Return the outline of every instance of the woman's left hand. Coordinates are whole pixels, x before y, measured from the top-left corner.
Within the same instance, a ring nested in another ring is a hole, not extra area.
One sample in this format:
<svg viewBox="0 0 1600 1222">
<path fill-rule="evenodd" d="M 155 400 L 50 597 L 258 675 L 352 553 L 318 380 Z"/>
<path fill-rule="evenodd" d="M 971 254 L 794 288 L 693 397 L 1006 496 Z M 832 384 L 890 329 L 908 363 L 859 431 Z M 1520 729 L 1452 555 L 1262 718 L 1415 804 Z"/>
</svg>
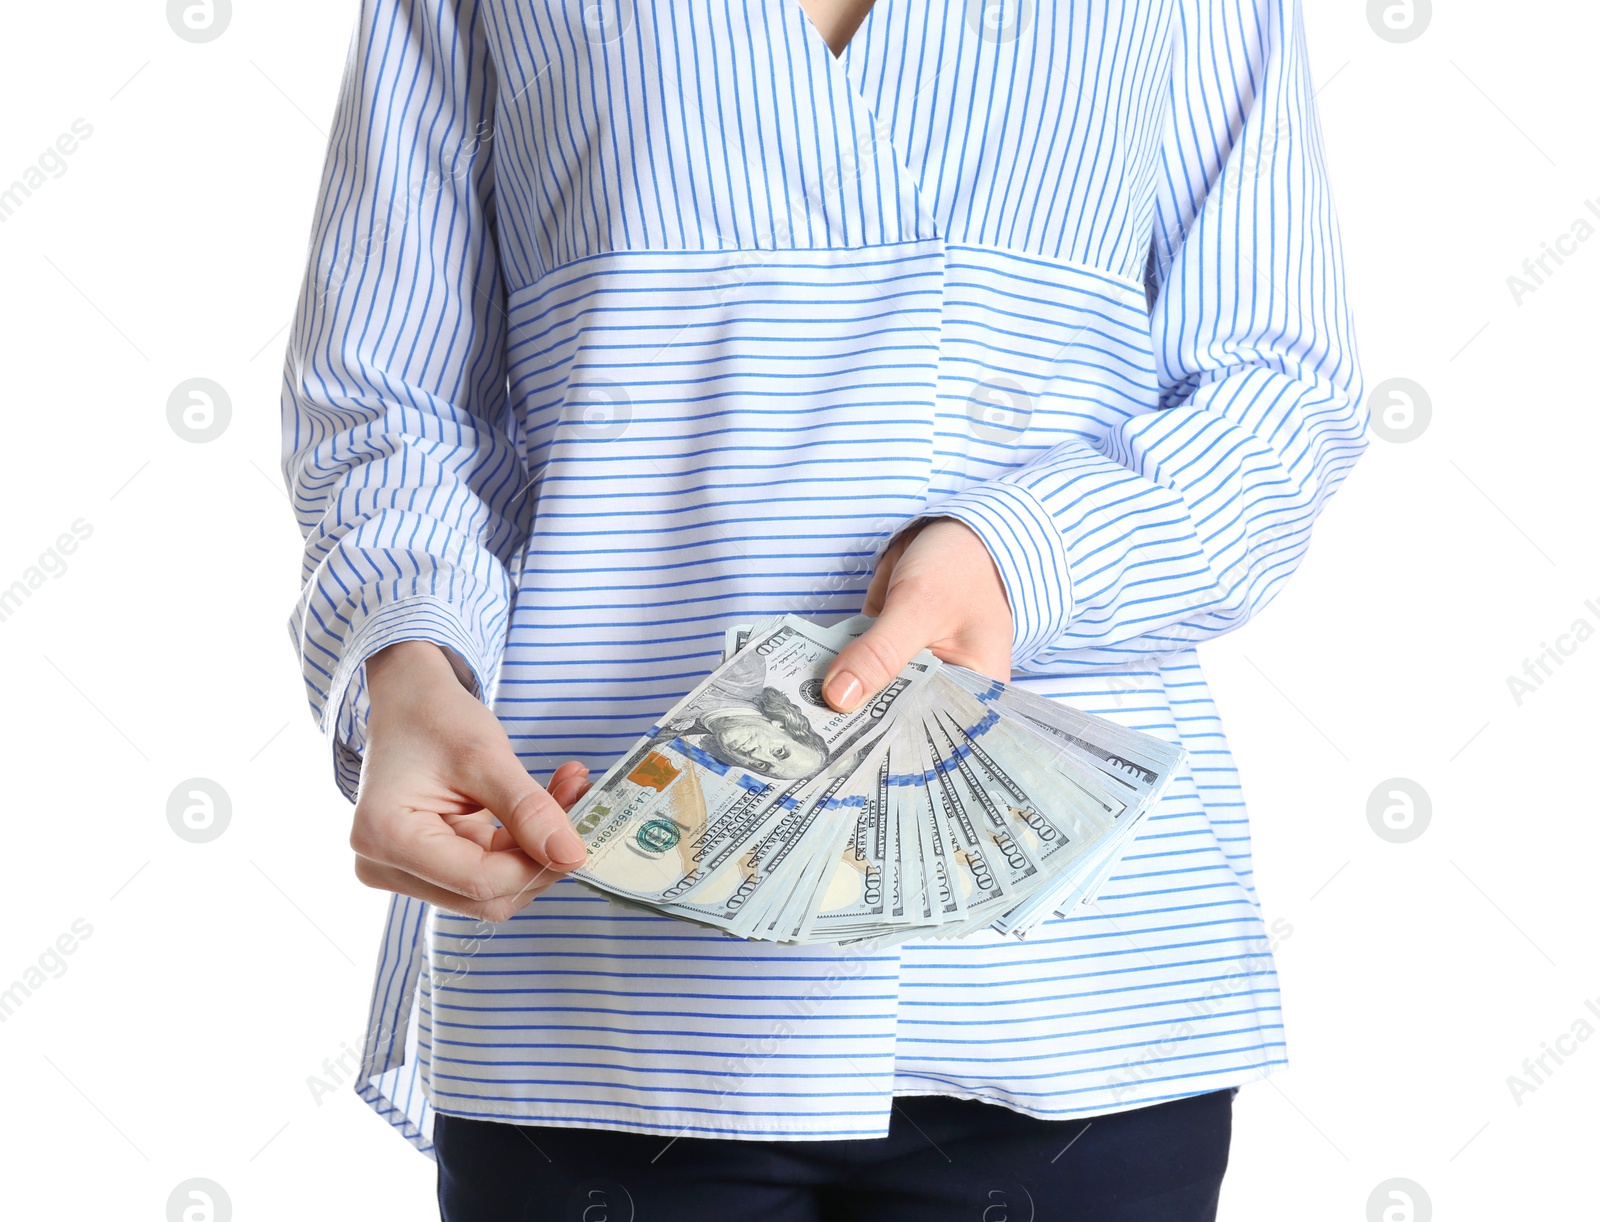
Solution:
<svg viewBox="0 0 1600 1222">
<path fill-rule="evenodd" d="M 927 648 L 940 658 L 1006 682 L 1011 676 L 1012 614 L 999 572 L 985 544 L 970 527 L 955 518 L 932 518 L 903 532 L 879 559 L 862 611 L 877 622 L 838 655 L 824 681 L 824 695 L 835 710 L 849 711 L 888 684 L 920 650 Z"/>
</svg>

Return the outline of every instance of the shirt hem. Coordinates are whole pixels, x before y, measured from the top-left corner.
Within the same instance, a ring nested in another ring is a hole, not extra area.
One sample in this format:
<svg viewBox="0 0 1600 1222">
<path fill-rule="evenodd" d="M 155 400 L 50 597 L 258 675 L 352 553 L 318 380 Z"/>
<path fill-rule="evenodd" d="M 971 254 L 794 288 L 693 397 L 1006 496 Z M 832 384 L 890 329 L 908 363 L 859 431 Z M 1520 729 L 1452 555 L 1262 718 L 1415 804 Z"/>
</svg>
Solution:
<svg viewBox="0 0 1600 1222">
<path fill-rule="evenodd" d="M 1277 1057 L 1260 1065 L 1243 1067 L 1237 1071 L 1221 1071 L 1205 1075 L 1205 1080 L 1177 1090 L 1160 1091 L 1129 1098 L 1108 1107 L 1100 1104 L 1043 1110 L 997 1093 L 957 1088 L 915 1087 L 896 1081 L 894 1097 L 949 1097 L 1000 1106 L 1033 1118 L 1048 1121 L 1072 1120 L 1117 1114 L 1225 1089 L 1240 1087 L 1269 1078 L 1288 1066 L 1287 1057 Z"/>
<path fill-rule="evenodd" d="M 881 1123 L 841 1127 L 839 1116 L 823 1115 L 810 1118 L 815 1124 L 796 1128 L 796 1117 L 786 1118 L 782 1128 L 741 1120 L 736 1127 L 709 1125 L 704 1117 L 640 1120 L 637 1107 L 586 1105 L 583 1116 L 525 1112 L 503 1107 L 481 1112 L 457 1105 L 439 1107 L 432 1091 L 423 1085 L 429 1106 L 434 1113 L 469 1119 L 550 1128 L 584 1128 L 678 1139 L 686 1137 L 754 1141 L 840 1141 L 884 1138 L 888 1135 L 890 1112 L 885 1112 Z M 1288 1065 L 1284 1056 L 1256 1065 L 1204 1075 L 1204 1081 L 1191 1082 L 1179 1090 L 1155 1090 L 1107 1107 L 1101 1102 L 1047 1111 L 995 1092 L 950 1086 L 937 1088 L 904 1080 L 897 1081 L 891 1097 L 946 1097 L 995 1105 L 1043 1121 L 1063 1121 L 1121 1113 L 1219 1090 L 1241 1087 L 1270 1077 Z M 358 1093 L 397 1126 L 419 1152 L 436 1159 L 433 1144 L 412 1125 L 396 1119 L 386 1099 L 370 1085 Z"/>
</svg>

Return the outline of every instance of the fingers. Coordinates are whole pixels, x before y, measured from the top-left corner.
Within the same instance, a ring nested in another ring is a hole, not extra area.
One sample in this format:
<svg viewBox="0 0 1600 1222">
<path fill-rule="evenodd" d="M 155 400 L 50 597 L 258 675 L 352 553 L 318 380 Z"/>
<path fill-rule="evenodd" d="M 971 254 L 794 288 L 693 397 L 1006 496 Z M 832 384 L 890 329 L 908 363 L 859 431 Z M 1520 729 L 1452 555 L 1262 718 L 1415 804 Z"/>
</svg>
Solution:
<svg viewBox="0 0 1600 1222">
<path fill-rule="evenodd" d="M 457 835 L 465 838 L 482 849 L 489 850 L 500 847 L 515 847 L 515 842 L 499 828 L 488 811 L 479 811 L 466 814 L 445 813 L 440 817 Z M 496 837 L 505 837 L 502 843 L 496 844 Z"/>
<path fill-rule="evenodd" d="M 938 609 L 917 584 L 900 583 L 893 589 L 872 627 L 841 651 L 830 667 L 824 681 L 823 692 L 831 707 L 846 713 L 888 684 L 923 648 L 940 636 L 936 619 Z"/>
<path fill-rule="evenodd" d="M 458 834 L 486 850 L 495 851 L 518 847 L 517 841 L 511 833 L 499 825 L 492 814 L 486 810 L 478 810 L 463 814 L 443 812 L 440 818 Z M 568 810 L 590 787 L 588 767 L 577 761 L 569 761 L 554 771 L 550 784 L 546 787 L 551 796 L 564 810 Z"/>
<path fill-rule="evenodd" d="M 508 742 L 489 742 L 454 753 L 449 769 L 463 778 L 440 789 L 431 783 L 420 784 L 408 771 L 373 770 L 360 794 L 349 844 L 357 855 L 357 875 L 362 881 L 488 920 L 505 920 L 583 859 L 582 845 L 571 832 L 562 805 L 571 805 L 588 787 L 588 769 L 578 761 L 567 761 L 551 775 L 558 797 L 545 793 L 526 772 Z M 563 830 L 573 843 L 570 849 L 553 835 Z M 549 850 L 555 861 L 536 855 Z"/>
<path fill-rule="evenodd" d="M 586 766 L 577 761 L 569 761 L 555 770 L 546 788 L 552 799 L 565 810 L 570 808 L 586 788 L 589 771 Z"/>
<path fill-rule="evenodd" d="M 909 541 L 909 532 L 898 537 L 883 553 L 879 559 L 865 596 L 862 609 L 863 616 L 875 617 L 881 613 L 895 566 Z"/>
<path fill-rule="evenodd" d="M 547 786 L 547 790 L 553 792 L 558 784 L 560 784 L 570 777 L 587 774 L 589 770 L 587 766 L 576 760 L 568 760 L 555 769 Z"/>
<path fill-rule="evenodd" d="M 1008 641 L 997 635 L 984 640 L 975 642 L 970 645 L 945 648 L 938 651 L 942 660 L 951 662 L 1001 682 L 1009 682 L 1012 677 L 1011 654 Z"/>
<path fill-rule="evenodd" d="M 566 811 L 570 812 L 571 808 L 592 788 L 593 783 L 586 776 L 572 779 L 550 795 Z"/>
<path fill-rule="evenodd" d="M 503 751 L 497 750 L 475 761 L 477 774 L 470 794 L 496 816 L 522 849 L 533 859 L 558 869 L 570 869 L 582 864 L 586 858 L 584 846 L 572 827 L 561 804 L 530 776 L 507 742 Z M 571 784 L 573 773 L 567 772 L 560 779 L 564 790 Z M 556 771 L 562 774 L 568 765 Z"/>
<path fill-rule="evenodd" d="M 365 809 L 359 802 L 349 844 L 359 858 L 376 865 L 395 868 L 453 895 L 458 904 L 464 900 L 484 903 L 519 893 L 550 872 L 550 868 L 514 847 L 515 840 L 507 834 L 491 832 L 489 845 L 482 844 L 482 821 L 470 821 L 461 835 L 444 817 L 430 811 L 379 806 Z"/>
<path fill-rule="evenodd" d="M 358 856 L 356 864 L 357 878 L 367 886 L 411 896 L 445 910 L 493 923 L 507 921 L 565 875 L 544 869 L 523 886 L 508 894 L 474 900 L 396 867 Z"/>
</svg>

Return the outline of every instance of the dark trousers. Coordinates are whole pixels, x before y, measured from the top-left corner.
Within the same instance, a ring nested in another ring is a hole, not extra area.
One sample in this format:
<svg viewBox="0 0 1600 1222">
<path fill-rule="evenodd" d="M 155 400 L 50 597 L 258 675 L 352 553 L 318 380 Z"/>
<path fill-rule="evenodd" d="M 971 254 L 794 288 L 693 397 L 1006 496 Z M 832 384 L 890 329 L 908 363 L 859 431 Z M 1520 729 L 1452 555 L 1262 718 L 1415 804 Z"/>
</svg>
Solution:
<svg viewBox="0 0 1600 1222">
<path fill-rule="evenodd" d="M 439 1202 L 444 1222 L 942 1222 L 1212 1222 L 1230 1147 L 1233 1090 L 1225 1090 L 1085 1120 L 1041 1121 L 996 1105 L 935 1096 L 897 1097 L 887 1138 L 787 1141 L 668 1137 L 592 1129 L 521 1125 L 435 1115 Z"/>
</svg>

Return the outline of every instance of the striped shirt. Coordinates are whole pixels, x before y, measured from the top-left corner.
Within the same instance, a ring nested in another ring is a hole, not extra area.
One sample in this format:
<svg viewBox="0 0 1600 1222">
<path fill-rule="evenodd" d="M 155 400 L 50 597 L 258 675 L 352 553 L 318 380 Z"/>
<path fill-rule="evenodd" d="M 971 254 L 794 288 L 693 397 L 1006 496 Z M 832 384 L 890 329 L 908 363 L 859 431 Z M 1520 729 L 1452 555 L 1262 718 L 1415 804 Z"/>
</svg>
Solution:
<svg viewBox="0 0 1600 1222">
<path fill-rule="evenodd" d="M 894 1095 L 951 1094 L 1056 1120 L 1130 1108 L 1263 1078 L 1286 1059 L 1270 934 L 1259 912 L 1238 778 L 1194 648 L 1263 608 L 1300 562 L 1316 515 L 1364 449 L 1366 421 L 1298 0 L 878 0 L 838 59 L 793 0 L 363 0 L 339 98 L 286 365 L 283 467 L 307 547 L 291 632 L 342 792 L 354 798 L 367 718 L 363 660 L 395 640 L 430 639 L 453 650 L 536 776 L 570 756 L 600 771 L 715 665 L 725 624 L 790 611 L 830 620 L 858 611 L 880 545 L 911 517 L 948 514 L 969 523 L 993 552 L 1014 611 L 1016 683 L 1187 747 L 1191 757 L 1095 904 L 1019 943 L 990 932 L 876 952 L 749 942 L 619 905 L 566 879 L 509 922 L 488 926 L 397 896 L 381 943 L 359 1094 L 426 1153 L 435 1109 L 468 1117 L 728 1138 L 846 1138 L 884 1135 Z"/>
</svg>

